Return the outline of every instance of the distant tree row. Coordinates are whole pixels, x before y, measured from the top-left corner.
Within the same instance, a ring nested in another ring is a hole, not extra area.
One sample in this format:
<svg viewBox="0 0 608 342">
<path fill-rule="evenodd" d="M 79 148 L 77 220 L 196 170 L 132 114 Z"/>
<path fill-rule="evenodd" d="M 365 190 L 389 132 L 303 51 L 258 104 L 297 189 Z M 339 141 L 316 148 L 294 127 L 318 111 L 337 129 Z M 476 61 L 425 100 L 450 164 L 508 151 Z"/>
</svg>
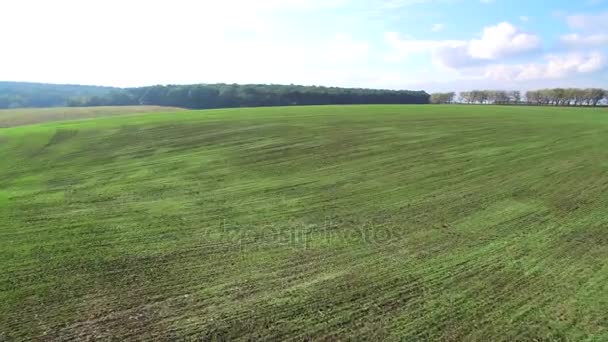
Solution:
<svg viewBox="0 0 608 342">
<path fill-rule="evenodd" d="M 577 89 L 579 88 L 555 88 L 553 89 L 545 89 L 530 91 L 526 92 L 526 98 L 528 103 L 538 105 L 573 106 L 597 106 L 600 102 L 608 97 L 608 91 L 597 88 Z"/>
<path fill-rule="evenodd" d="M 430 101 L 431 104 L 450 104 L 454 102 L 456 96 L 456 92 L 448 92 L 446 93 L 435 93 L 431 94 Z"/>
<path fill-rule="evenodd" d="M 516 90 L 509 91 L 499 90 L 477 90 L 462 92 L 459 95 L 459 102 L 469 104 L 518 104 L 541 105 L 568 106 L 596 106 L 603 102 L 608 102 L 608 90 L 596 88 L 578 89 L 580 88 L 556 88 L 552 89 L 533 90 L 525 92 L 525 98 L 523 98 L 521 92 Z M 431 94 L 430 102 L 436 104 L 442 104 L 453 103 L 455 100 L 455 93 L 451 92 L 449 93 L 435 93 Z"/>
<path fill-rule="evenodd" d="M 155 105 L 202 109 L 210 108 L 309 105 L 353 104 L 447 104 L 457 102 L 471 104 L 517 104 L 571 106 L 596 106 L 600 104 L 608 104 L 608 91 L 596 88 L 581 89 L 573 88 L 561 88 L 534 90 L 526 92 L 524 97 L 519 91 L 489 90 L 477 90 L 462 92 L 457 96 L 455 92 L 437 93 L 430 95 L 423 91 L 390 90 L 286 85 L 258 85 L 212 84 L 155 86 L 134 88 L 119 88 L 75 85 L 62 85 L 15 82 L 0 82 L 0 108 L 71 106 L 110 106 L 133 105 Z"/>
<path fill-rule="evenodd" d="M 472 90 L 474 91 L 462 92 L 460 94 L 461 102 L 470 104 L 474 103 L 483 104 L 512 104 L 521 102 L 521 95 L 520 91 L 514 90 L 515 91 L 492 90 Z"/>
<path fill-rule="evenodd" d="M 200 84 L 198 85 L 176 85 L 129 88 L 111 92 L 103 96 L 79 97 L 70 99 L 68 105 L 73 106 L 132 105 L 152 105 L 171 106 L 200 109 L 213 108 L 244 107 L 275 106 L 304 105 L 357 104 L 428 104 L 430 95 L 423 91 L 389 90 L 286 85 L 248 85 L 226 84 Z"/>
</svg>

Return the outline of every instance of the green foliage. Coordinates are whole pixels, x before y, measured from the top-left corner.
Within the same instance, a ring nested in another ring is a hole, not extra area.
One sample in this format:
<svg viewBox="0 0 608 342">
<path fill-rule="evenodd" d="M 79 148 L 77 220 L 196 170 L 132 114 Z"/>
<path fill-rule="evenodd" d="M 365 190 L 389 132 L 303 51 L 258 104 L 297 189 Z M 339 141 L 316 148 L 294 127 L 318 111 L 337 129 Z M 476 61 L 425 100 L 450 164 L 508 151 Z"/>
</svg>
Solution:
<svg viewBox="0 0 608 342">
<path fill-rule="evenodd" d="M 573 88 L 556 88 L 552 89 L 531 90 L 526 92 L 526 101 L 522 102 L 520 91 L 482 90 L 477 90 L 462 92 L 460 94 L 461 102 L 469 104 L 518 104 L 522 103 L 534 105 L 576 106 L 596 106 L 602 103 L 608 102 L 608 91 L 596 88 L 581 89 Z"/>
<path fill-rule="evenodd" d="M 435 93 L 431 94 L 430 101 L 430 103 L 435 104 L 450 104 L 454 102 L 455 96 L 455 92 L 450 92 L 446 93 Z"/>
<path fill-rule="evenodd" d="M 526 96 L 528 103 L 537 105 L 574 106 L 596 106 L 608 96 L 608 92 L 602 89 L 594 88 L 583 89 L 571 88 L 566 89 L 560 88 L 556 88 L 554 89 L 545 89 L 530 91 L 526 92 Z"/>
<path fill-rule="evenodd" d="M 117 88 L 26 83 L 8 82 L 0 82 L 0 108 L 41 107 L 68 106 L 76 107 L 87 106 L 112 106 L 145 105 L 167 106 L 198 109 L 242 107 L 341 104 L 424 104 L 429 103 L 429 95 L 423 91 L 403 91 L 286 85 L 263 85 L 209 84 L 155 86 L 123 89 Z"/>
<path fill-rule="evenodd" d="M 339 88 L 308 86 L 280 85 L 254 85 L 200 84 L 198 85 L 182 85 L 156 86 L 126 89 L 121 92 L 127 104 L 136 104 L 170 106 L 199 109 L 241 107 L 341 104 L 424 104 L 429 102 L 429 95 L 422 91 L 402 91 L 386 90 Z M 125 102 L 118 102 L 110 96 L 102 98 L 93 98 L 88 101 L 79 102 L 78 105 L 90 106 L 103 105 L 123 105 Z"/>
<path fill-rule="evenodd" d="M 7 108 L 36 107 L 45 107 L 66 106 L 75 99 L 80 98 L 88 98 L 96 96 L 104 96 L 116 88 L 91 86 L 69 85 L 42 84 L 36 83 L 9 82 L 0 82 L 0 109 Z"/>
<path fill-rule="evenodd" d="M 460 95 L 461 101 L 468 104 L 517 104 L 521 102 L 521 95 L 520 91 L 514 90 L 515 91 L 493 90 L 472 90 L 474 91 L 461 92 Z"/>
<path fill-rule="evenodd" d="M 114 117 L 0 129 L 0 340 L 211 340 L 600 341 L 608 340 L 606 309 L 608 302 L 608 241 L 605 229 L 608 209 L 608 116 L 600 109 L 509 106 L 324 106 L 215 110 Z"/>
</svg>

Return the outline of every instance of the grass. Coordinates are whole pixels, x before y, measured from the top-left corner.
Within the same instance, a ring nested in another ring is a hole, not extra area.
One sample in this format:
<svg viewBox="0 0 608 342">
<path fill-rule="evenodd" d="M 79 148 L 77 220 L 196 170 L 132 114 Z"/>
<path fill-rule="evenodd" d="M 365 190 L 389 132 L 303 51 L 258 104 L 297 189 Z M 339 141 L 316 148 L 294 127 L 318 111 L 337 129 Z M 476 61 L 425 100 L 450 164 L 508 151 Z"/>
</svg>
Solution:
<svg viewBox="0 0 608 342">
<path fill-rule="evenodd" d="M 602 109 L 478 106 L 333 106 L 216 110 L 114 117 L 0 129 L 0 329 L 0 339 L 252 339 L 299 340 L 305 339 L 418 340 L 608 340 L 608 148 L 608 112 Z"/>
<path fill-rule="evenodd" d="M 130 114 L 145 114 L 155 112 L 175 112 L 181 110 L 181 108 L 153 106 L 129 106 L 113 107 L 66 107 L 44 108 L 5 109 L 0 109 L 0 128 L 3 128 L 41 123 L 103 117 Z"/>
</svg>

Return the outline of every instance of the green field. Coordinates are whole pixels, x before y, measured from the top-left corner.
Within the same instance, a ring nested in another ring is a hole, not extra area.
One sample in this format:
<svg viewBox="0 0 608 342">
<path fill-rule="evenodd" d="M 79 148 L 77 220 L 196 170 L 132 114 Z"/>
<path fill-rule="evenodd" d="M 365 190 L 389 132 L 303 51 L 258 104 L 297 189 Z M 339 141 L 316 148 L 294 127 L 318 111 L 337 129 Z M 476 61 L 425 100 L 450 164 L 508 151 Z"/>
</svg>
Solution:
<svg viewBox="0 0 608 342">
<path fill-rule="evenodd" d="M 608 111 L 603 109 L 479 106 L 425 106 L 345 106 L 238 109 L 123 116 L 0 128 L 0 340 L 137 339 L 408 340 L 608 340 Z"/>
</svg>

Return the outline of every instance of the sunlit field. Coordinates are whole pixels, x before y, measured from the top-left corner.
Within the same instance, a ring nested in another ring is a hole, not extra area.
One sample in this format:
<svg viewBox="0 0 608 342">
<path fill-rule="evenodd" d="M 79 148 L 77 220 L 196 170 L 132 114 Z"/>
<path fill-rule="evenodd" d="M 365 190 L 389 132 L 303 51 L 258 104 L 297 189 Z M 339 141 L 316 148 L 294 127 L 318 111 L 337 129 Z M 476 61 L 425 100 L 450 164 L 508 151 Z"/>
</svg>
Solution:
<svg viewBox="0 0 608 342">
<path fill-rule="evenodd" d="M 347 340 L 607 340 L 608 334 L 608 113 L 607 109 L 500 106 L 394 106 L 321 106 L 169 112 L 105 117 L 107 113 L 78 116 L 59 113 L 34 119 L 10 118 L 0 112 L 0 173 L 0 340 L 138 339 Z"/>
</svg>

